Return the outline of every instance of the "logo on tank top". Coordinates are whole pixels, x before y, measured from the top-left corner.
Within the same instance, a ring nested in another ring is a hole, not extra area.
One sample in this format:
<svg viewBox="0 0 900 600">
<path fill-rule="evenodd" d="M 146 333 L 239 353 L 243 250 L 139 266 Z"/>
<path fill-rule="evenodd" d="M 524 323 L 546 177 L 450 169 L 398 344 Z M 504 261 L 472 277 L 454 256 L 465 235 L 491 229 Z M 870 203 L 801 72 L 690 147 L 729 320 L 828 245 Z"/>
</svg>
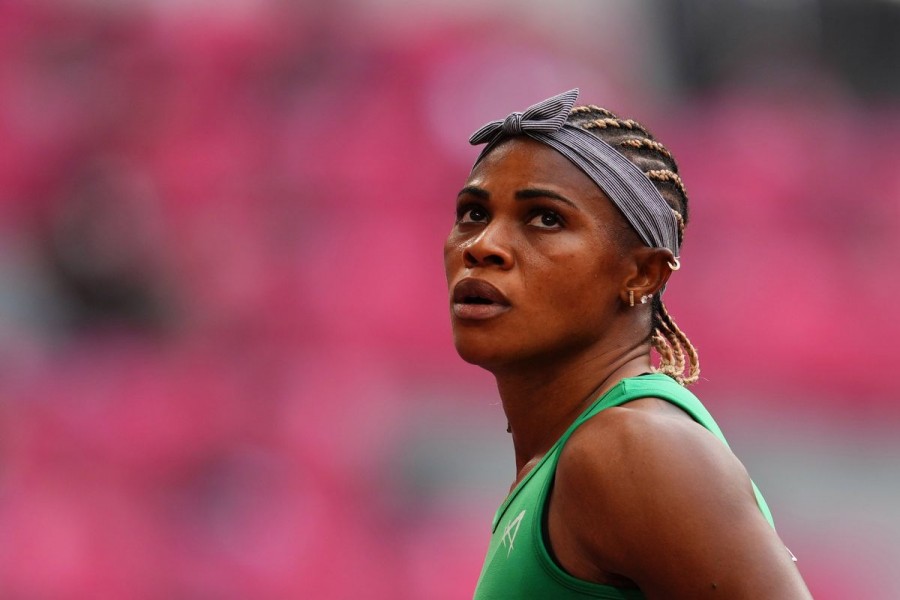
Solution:
<svg viewBox="0 0 900 600">
<path fill-rule="evenodd" d="M 513 549 L 513 545 L 526 510 L 522 510 L 515 518 L 508 523 L 501 538 L 501 544 L 508 549 L 507 556 L 509 557 Z"/>
</svg>

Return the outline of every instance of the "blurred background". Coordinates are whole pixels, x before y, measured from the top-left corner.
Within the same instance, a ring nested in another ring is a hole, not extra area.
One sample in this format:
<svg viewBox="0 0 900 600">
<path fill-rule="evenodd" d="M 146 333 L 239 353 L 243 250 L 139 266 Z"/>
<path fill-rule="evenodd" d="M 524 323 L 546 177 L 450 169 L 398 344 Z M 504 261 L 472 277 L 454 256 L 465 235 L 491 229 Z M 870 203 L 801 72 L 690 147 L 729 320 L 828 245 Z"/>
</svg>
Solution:
<svg viewBox="0 0 900 600">
<path fill-rule="evenodd" d="M 306 1 L 266 0 L 14 0 L 0 3 L 0 596 L 7 600 L 130 599 L 451 599 L 471 597 L 489 535 L 489 521 L 515 475 L 511 445 L 491 377 L 457 358 L 450 337 L 441 247 L 453 219 L 455 197 L 478 151 L 465 142 L 479 125 L 571 87 L 581 87 L 581 102 L 599 104 L 645 123 L 678 157 L 693 207 L 680 271 L 669 285 L 666 304 L 702 353 L 703 379 L 696 387 L 769 500 L 779 529 L 817 599 L 900 599 L 900 384 L 895 373 L 900 329 L 900 2 L 884 0 L 608 0 Z"/>
</svg>

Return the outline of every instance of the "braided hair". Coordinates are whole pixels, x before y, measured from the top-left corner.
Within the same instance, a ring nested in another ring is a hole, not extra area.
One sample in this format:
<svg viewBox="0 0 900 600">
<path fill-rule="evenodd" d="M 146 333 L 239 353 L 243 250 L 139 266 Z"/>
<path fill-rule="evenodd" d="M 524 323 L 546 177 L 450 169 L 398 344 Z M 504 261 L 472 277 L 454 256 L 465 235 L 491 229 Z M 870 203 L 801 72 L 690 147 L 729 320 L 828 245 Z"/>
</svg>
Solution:
<svg viewBox="0 0 900 600">
<path fill-rule="evenodd" d="M 610 111 L 594 105 L 573 107 L 568 120 L 569 124 L 579 127 L 591 133 L 615 148 L 645 173 L 657 188 L 672 210 L 678 224 L 679 245 L 683 240 L 684 230 L 688 220 L 688 196 L 684 185 L 678 174 L 678 167 L 673 155 L 640 124 L 630 119 L 621 119 Z M 661 358 L 657 371 L 670 376 L 683 385 L 688 385 L 697 381 L 699 377 L 699 358 L 696 349 L 687 337 L 677 326 L 657 293 L 653 297 L 651 304 L 652 318 L 648 340 Z"/>
</svg>

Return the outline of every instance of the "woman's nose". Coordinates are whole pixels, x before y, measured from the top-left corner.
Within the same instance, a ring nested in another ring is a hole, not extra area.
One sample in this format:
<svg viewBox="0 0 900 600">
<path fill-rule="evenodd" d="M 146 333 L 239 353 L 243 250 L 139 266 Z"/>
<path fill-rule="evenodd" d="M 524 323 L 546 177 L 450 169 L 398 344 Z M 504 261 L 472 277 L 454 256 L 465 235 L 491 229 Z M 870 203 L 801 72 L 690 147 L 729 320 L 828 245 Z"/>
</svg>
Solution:
<svg viewBox="0 0 900 600">
<path fill-rule="evenodd" d="M 495 266 L 504 269 L 508 269 L 512 267 L 514 260 L 508 237 L 499 223 L 495 222 L 489 225 L 463 249 L 463 257 L 466 267 L 471 268 L 478 266 Z"/>
</svg>

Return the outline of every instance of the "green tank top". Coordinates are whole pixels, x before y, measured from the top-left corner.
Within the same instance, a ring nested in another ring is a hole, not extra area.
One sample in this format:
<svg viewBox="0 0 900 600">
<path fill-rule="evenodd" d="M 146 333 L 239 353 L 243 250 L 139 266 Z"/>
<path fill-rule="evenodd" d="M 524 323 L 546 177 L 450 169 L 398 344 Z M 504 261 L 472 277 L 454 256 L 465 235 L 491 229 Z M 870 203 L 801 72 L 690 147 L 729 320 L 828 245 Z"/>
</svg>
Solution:
<svg viewBox="0 0 900 600">
<path fill-rule="evenodd" d="M 727 445 L 721 431 L 709 413 L 695 396 L 668 376 L 660 374 L 649 374 L 623 380 L 595 401 L 568 429 L 532 470 L 519 483 L 500 506 L 493 520 L 492 535 L 482 571 L 474 595 L 474 600 L 540 599 L 565 600 L 589 599 L 626 600 L 644 599 L 644 595 L 638 590 L 617 588 L 578 579 L 564 572 L 550 555 L 546 545 L 546 504 L 562 447 L 574 431 L 587 420 L 607 408 L 618 406 L 633 400 L 650 397 L 662 399 L 679 407 Z M 771 525 L 772 517 L 764 499 L 753 484 L 759 508 Z"/>
</svg>

